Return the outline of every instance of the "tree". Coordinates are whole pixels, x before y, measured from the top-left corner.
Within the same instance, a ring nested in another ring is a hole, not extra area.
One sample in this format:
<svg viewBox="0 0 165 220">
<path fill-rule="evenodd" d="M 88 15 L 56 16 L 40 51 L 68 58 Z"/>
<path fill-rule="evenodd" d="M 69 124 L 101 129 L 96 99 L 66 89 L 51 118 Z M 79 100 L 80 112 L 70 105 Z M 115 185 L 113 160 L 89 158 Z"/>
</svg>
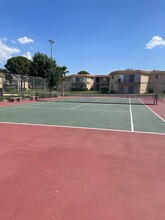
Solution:
<svg viewBox="0 0 165 220">
<path fill-rule="evenodd" d="M 57 88 L 60 84 L 61 86 L 61 94 L 63 89 L 63 84 L 64 76 L 70 71 L 68 71 L 66 66 L 61 66 L 63 67 L 58 66 L 57 67 L 53 69 L 53 66 L 51 69 L 49 73 L 48 80 L 48 87 L 50 92 L 54 90 L 55 86 Z"/>
<path fill-rule="evenodd" d="M 31 76 L 46 78 L 47 79 L 49 91 L 52 92 L 56 86 L 57 84 L 58 78 L 57 73 L 57 69 L 56 71 L 57 66 L 56 61 L 49 57 L 45 54 L 38 52 L 36 53 L 35 53 L 32 59 L 31 72 Z"/>
<path fill-rule="evenodd" d="M 13 57 L 7 60 L 7 64 L 6 62 L 5 68 L 9 71 L 8 72 L 12 74 L 23 75 L 29 75 L 30 71 L 31 61 L 25 57 L 19 56 L 15 57 Z"/>
<path fill-rule="evenodd" d="M 77 73 L 78 74 L 91 74 L 86 71 L 83 71 L 83 70 Z"/>
<path fill-rule="evenodd" d="M 48 82 L 48 84 L 49 92 L 55 91 L 54 90 L 57 84 L 58 78 L 57 80 L 58 76 L 57 78 L 56 68 L 51 68 L 49 72 L 49 74 L 47 78 Z"/>
<path fill-rule="evenodd" d="M 60 87 L 61 95 L 64 95 L 64 78 L 66 74 L 66 73 L 70 72 L 68 71 L 66 66 L 61 66 L 63 67 L 57 67 L 58 74 L 59 78 L 58 83 L 60 84 L 61 88 Z"/>
<path fill-rule="evenodd" d="M 37 54 L 36 52 L 32 58 L 31 71 L 30 75 L 33 76 L 37 77 L 48 78 L 50 73 L 51 70 L 52 72 L 52 69 L 56 68 L 57 65 L 55 60 L 52 60 L 52 58 L 50 58 L 45 54 L 37 52 Z"/>
<path fill-rule="evenodd" d="M 7 79 L 11 81 L 13 80 L 17 81 L 18 86 L 20 85 L 21 92 L 24 84 L 24 90 L 25 88 L 25 81 L 27 77 L 30 73 L 31 62 L 28 58 L 21 56 L 16 56 L 18 57 L 13 57 L 7 60 L 7 62 L 5 66 L 9 73 L 10 74 L 15 74 L 20 76 L 9 76 L 11 75 L 6 76 Z"/>
<path fill-rule="evenodd" d="M 61 82 L 64 78 L 66 74 L 66 73 L 70 72 L 68 71 L 66 66 L 60 66 L 62 67 L 59 66 L 56 68 L 59 76 L 59 83 L 61 83 Z"/>
</svg>

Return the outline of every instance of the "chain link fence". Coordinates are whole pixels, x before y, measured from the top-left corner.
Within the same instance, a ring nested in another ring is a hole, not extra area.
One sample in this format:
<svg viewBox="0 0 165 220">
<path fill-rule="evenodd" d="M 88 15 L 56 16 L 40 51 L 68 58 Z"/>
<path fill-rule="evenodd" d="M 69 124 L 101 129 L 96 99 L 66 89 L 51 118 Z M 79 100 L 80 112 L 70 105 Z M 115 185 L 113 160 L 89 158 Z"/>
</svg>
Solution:
<svg viewBox="0 0 165 220">
<path fill-rule="evenodd" d="M 37 93 L 47 93 L 49 92 L 48 87 L 48 83 L 46 79 L 42 78 L 35 77 L 29 76 L 20 75 L 4 73 L 1 73 L 0 76 L 0 90 L 1 96 L 2 98 L 2 93 L 4 97 L 13 96 L 29 96 L 34 95 Z"/>
<path fill-rule="evenodd" d="M 50 92 L 49 88 L 48 87 L 48 83 L 47 79 L 43 78 L 30 76 L 20 75 L 5 73 L 0 73 L 0 99 L 10 99 L 10 97 L 17 96 L 19 96 L 25 99 L 30 97 L 33 96 L 48 97 L 52 97 L 57 96 L 61 94 L 61 87 L 60 85 L 57 89 L 56 86 L 53 91 Z"/>
<path fill-rule="evenodd" d="M 4 93 L 9 93 L 7 92 L 16 93 L 32 91 L 41 90 L 46 90 L 47 88 L 47 84 L 46 79 L 36 77 L 20 75 L 11 74 L 5 73 L 3 79 L 3 85 Z"/>
</svg>

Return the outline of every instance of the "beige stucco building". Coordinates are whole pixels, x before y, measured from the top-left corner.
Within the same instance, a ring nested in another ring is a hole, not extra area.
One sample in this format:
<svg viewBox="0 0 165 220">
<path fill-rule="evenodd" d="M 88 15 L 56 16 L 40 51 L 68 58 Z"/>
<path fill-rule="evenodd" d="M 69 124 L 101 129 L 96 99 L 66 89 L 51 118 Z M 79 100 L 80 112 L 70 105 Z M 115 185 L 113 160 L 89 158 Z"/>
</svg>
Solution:
<svg viewBox="0 0 165 220">
<path fill-rule="evenodd" d="M 120 71 L 115 71 L 110 73 L 110 91 L 116 93 L 134 94 L 138 94 L 147 93 L 148 85 L 149 81 L 150 73 L 149 71 L 135 70 L 118 70 Z"/>
<path fill-rule="evenodd" d="M 110 76 L 108 75 L 100 75 L 82 74 L 72 74 L 74 75 L 66 76 L 65 76 L 63 84 L 64 84 L 64 90 L 81 91 L 88 91 L 90 90 L 99 91 L 104 88 L 108 88 L 106 89 L 109 90 L 109 82 Z"/>
<path fill-rule="evenodd" d="M 129 69 L 125 70 L 122 70 L 114 71 L 109 74 L 105 75 L 101 75 L 81 74 L 74 74 L 69 76 L 65 76 L 64 81 L 64 89 L 67 90 L 78 90 L 76 91 L 89 90 L 100 91 L 103 89 L 110 93 L 117 93 L 134 94 L 155 93 L 165 93 L 165 71 L 154 71 L 136 70 Z"/>
<path fill-rule="evenodd" d="M 66 90 L 83 91 L 94 89 L 93 88 L 95 77 L 95 75 L 85 74 L 72 74 L 74 75 L 66 76 L 65 75 L 64 82 L 64 89 Z"/>
<path fill-rule="evenodd" d="M 165 71 L 152 71 L 150 74 L 148 85 L 148 89 L 156 93 L 165 93 Z"/>
<path fill-rule="evenodd" d="M 3 87 L 4 81 L 4 77 L 5 77 L 3 73 L 0 73 L 0 89 L 4 88 Z"/>
<path fill-rule="evenodd" d="M 133 70 L 127 69 L 129 70 L 123 70 L 115 71 L 110 73 L 110 91 L 113 90 L 117 93 L 130 93 L 135 94 L 154 93 L 165 93 L 165 71 L 151 71 L 137 70 Z"/>
</svg>

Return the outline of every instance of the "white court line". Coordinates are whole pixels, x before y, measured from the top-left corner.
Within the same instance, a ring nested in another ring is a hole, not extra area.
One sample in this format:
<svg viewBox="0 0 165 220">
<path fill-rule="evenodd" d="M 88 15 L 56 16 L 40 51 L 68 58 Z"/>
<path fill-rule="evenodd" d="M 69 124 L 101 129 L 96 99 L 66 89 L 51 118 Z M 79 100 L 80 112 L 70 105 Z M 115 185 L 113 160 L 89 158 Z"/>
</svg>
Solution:
<svg viewBox="0 0 165 220">
<path fill-rule="evenodd" d="M 148 106 L 144 104 L 144 102 L 140 100 L 138 100 L 146 106 L 144 107 L 146 107 L 154 114 L 160 119 L 164 122 L 165 122 L 165 119 L 164 119 L 155 112 Z"/>
<path fill-rule="evenodd" d="M 159 118 L 164 122 L 165 122 L 165 119 L 164 119 L 151 109 L 150 107 L 146 105 L 147 108 Z"/>
<path fill-rule="evenodd" d="M 131 127 L 131 131 L 134 132 L 134 128 L 133 117 L 132 110 L 131 101 L 129 97 L 129 105 L 130 113 Z"/>
<path fill-rule="evenodd" d="M 11 107 L 10 105 L 10 107 L 6 107 L 0 108 L 0 111 L 6 110 L 10 110 L 24 107 L 26 106 L 20 105 L 18 106 Z"/>
<path fill-rule="evenodd" d="M 99 99 L 91 101 L 91 103 L 100 102 L 99 101 Z M 98 103 L 96 103 L 96 104 L 97 104 Z"/>
<path fill-rule="evenodd" d="M 34 126 L 43 127 L 48 127 L 63 128 L 77 129 L 92 130 L 108 131 L 118 132 L 131 133 L 132 133 L 132 131 L 126 130 L 111 129 L 101 128 L 84 127 L 69 126 L 55 125 L 39 124 L 22 123 L 11 122 L 0 122 L 0 124 L 16 125 Z M 165 133 L 150 132 L 136 131 L 135 130 L 134 134 L 142 134 L 157 135 L 165 135 Z"/>
<path fill-rule="evenodd" d="M 85 103 L 87 104 L 82 104 L 78 106 L 72 108 L 68 108 L 71 110 L 76 109 L 83 106 L 91 104 L 89 103 Z"/>
<path fill-rule="evenodd" d="M 26 108 L 29 107 L 33 107 L 33 106 L 45 104 L 46 103 L 36 103 L 32 104 L 24 104 L 22 105 L 20 104 L 16 106 L 6 106 L 8 107 L 2 106 L 0 107 L 0 111 L 5 110 L 11 110 L 12 109 L 26 107 Z"/>
<path fill-rule="evenodd" d="M 55 107 L 42 107 L 38 106 L 40 107 L 36 106 L 26 106 L 26 108 L 36 109 L 40 109 L 40 110 L 44 109 L 53 110 L 70 110 L 67 108 L 63 108 L 59 107 L 61 108 Z"/>
<path fill-rule="evenodd" d="M 81 108 L 83 109 L 78 109 L 74 107 L 75 110 L 80 111 L 90 111 L 94 112 L 92 111 L 105 112 L 114 112 L 123 113 L 127 113 L 128 111 L 119 110 L 109 109 L 108 110 L 102 109 L 89 109 Z M 73 108 L 54 108 L 44 107 L 40 108 L 42 107 L 32 106 L 26 106 L 26 108 L 38 109 L 42 109 L 55 110 L 73 110 Z M 79 105 L 78 107 L 80 107 Z"/>
<path fill-rule="evenodd" d="M 64 110 L 73 110 L 75 109 L 80 111 L 80 110 L 84 111 L 82 110 L 89 111 L 97 111 L 102 112 L 100 111 L 111 112 L 116 112 L 123 113 L 128 111 L 124 111 L 120 110 L 119 111 L 115 110 L 110 110 L 112 109 L 107 110 L 99 109 L 100 110 L 94 109 L 95 110 L 91 109 L 77 109 L 77 108 L 88 105 L 89 104 L 91 103 L 87 103 L 71 108 L 57 108 L 53 107 L 53 108 L 44 107 L 40 107 L 40 105 L 46 104 L 48 102 L 43 102 L 41 103 L 35 103 L 31 104 L 27 103 L 22 105 L 21 104 L 14 106 L 6 106 L 8 107 L 3 106 L 2 109 L 0 106 L 0 111 L 7 110 L 17 109 L 18 107 L 18 109 L 21 108 L 31 108 L 46 109 L 59 110 L 57 109 L 61 110 L 59 109 Z"/>
</svg>

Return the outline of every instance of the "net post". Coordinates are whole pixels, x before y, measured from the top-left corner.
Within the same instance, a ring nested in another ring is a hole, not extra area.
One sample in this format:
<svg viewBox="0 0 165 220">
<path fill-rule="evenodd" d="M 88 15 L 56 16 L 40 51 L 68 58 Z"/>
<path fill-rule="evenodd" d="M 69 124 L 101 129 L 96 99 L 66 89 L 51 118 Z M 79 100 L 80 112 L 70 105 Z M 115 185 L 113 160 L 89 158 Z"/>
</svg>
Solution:
<svg viewBox="0 0 165 220">
<path fill-rule="evenodd" d="M 37 91 L 35 95 L 35 100 L 38 101 L 39 95 Z"/>
<path fill-rule="evenodd" d="M 154 97 L 154 105 L 157 105 L 158 101 L 158 94 L 155 94 Z"/>
</svg>

